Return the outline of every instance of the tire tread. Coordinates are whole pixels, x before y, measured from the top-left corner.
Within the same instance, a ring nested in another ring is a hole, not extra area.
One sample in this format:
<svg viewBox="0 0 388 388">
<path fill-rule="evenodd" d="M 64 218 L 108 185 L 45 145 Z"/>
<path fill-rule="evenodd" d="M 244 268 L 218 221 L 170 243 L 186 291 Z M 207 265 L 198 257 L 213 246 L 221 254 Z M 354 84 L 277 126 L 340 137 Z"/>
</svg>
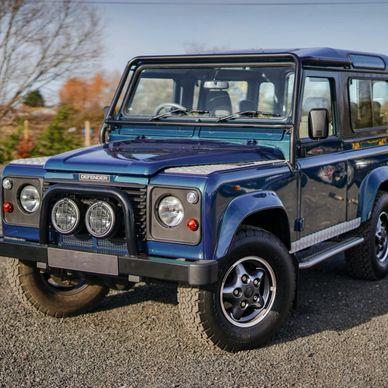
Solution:
<svg viewBox="0 0 388 388">
<path fill-rule="evenodd" d="M 376 209 L 379 205 L 380 200 L 388 194 L 380 191 L 377 195 L 375 201 L 372 212 L 372 217 L 366 222 L 361 225 L 354 233 L 353 235 L 362 236 L 366 239 L 363 243 L 345 252 L 345 256 L 349 271 L 352 276 L 358 279 L 367 280 L 376 280 L 380 279 L 373 266 L 370 256 L 369 238 L 374 234 L 374 230 L 373 215 Z"/>
<path fill-rule="evenodd" d="M 187 285 L 181 285 L 178 289 L 178 302 L 180 314 L 186 328 L 193 336 L 210 346 L 220 348 L 226 351 L 233 352 L 256 346 L 253 344 L 244 346 L 240 345 L 235 346 L 223 340 L 221 336 L 217 334 L 209 324 L 204 309 L 204 291 L 198 288 L 191 287 Z M 265 230 L 256 227 L 242 226 L 236 235 L 233 241 L 235 243 L 247 238 L 262 237 L 266 238 L 270 237 L 276 239 L 278 244 L 283 245 L 282 242 Z M 291 304 L 289 311 L 292 307 Z M 296 283 L 294 289 L 296 288 Z"/>
<path fill-rule="evenodd" d="M 7 265 L 6 278 L 11 289 L 21 304 L 28 310 L 45 316 L 49 316 L 57 318 L 62 318 L 75 315 L 82 314 L 91 310 L 96 307 L 107 293 L 109 289 L 102 287 L 93 300 L 88 303 L 82 308 L 72 313 L 63 312 L 53 309 L 51 309 L 38 301 L 29 291 L 29 289 L 23 281 L 23 278 L 33 274 L 34 269 L 22 263 L 17 259 L 12 259 L 10 258 Z"/>
</svg>

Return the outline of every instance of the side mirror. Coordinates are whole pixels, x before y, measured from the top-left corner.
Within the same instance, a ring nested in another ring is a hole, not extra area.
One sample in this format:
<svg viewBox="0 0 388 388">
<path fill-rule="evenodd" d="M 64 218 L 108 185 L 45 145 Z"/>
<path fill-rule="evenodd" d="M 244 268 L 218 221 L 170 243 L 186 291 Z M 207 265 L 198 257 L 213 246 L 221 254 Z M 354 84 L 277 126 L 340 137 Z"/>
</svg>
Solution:
<svg viewBox="0 0 388 388">
<path fill-rule="evenodd" d="M 106 106 L 103 108 L 104 116 L 104 121 L 107 117 L 110 109 L 110 106 Z"/>
<path fill-rule="evenodd" d="M 308 125 L 309 137 L 312 139 L 324 139 L 328 137 L 329 131 L 329 113 L 327 109 L 321 108 L 323 109 L 314 109 L 310 110 L 308 118 Z"/>
</svg>

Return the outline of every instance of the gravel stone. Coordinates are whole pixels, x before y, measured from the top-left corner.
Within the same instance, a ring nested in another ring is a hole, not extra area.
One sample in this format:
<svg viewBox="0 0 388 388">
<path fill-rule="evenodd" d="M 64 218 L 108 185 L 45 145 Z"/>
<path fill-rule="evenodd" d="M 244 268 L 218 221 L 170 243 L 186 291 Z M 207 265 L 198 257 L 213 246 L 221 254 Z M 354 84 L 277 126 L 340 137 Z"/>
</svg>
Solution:
<svg viewBox="0 0 388 388">
<path fill-rule="evenodd" d="M 275 338 L 264 348 L 232 354 L 204 345 L 191 336 L 182 325 L 177 306 L 175 286 L 147 285 L 141 284 L 126 292 L 111 292 L 99 310 L 81 316 L 59 320 L 34 314 L 24 309 L 11 293 L 5 281 L 5 258 L 0 261 L 0 387 L 59 387 L 87 386 L 92 387 L 181 387 L 190 386 L 245 387 L 249 386 L 272 387 L 296 386 L 343 387 L 388 387 L 388 279 L 377 282 L 357 281 L 348 276 L 342 255 L 315 268 L 301 273 L 299 284 L 298 305 Z"/>
</svg>

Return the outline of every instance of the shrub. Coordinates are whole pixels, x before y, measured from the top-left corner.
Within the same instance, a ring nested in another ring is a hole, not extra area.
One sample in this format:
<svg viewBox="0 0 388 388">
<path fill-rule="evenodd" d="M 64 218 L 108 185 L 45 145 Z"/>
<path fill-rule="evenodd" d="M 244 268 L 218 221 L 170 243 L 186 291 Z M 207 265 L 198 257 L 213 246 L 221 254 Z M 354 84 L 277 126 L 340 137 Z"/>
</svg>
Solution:
<svg viewBox="0 0 388 388">
<path fill-rule="evenodd" d="M 23 103 L 28 106 L 33 107 L 43 107 L 45 104 L 44 98 L 43 97 L 39 90 L 34 90 L 30 92 L 23 98 Z"/>
<path fill-rule="evenodd" d="M 68 133 L 67 130 L 72 113 L 72 108 L 66 106 L 62 106 L 53 120 L 45 130 L 41 134 L 38 138 L 35 146 L 32 151 L 33 156 L 47 156 L 65 152 L 77 148 L 81 146 L 81 140 L 77 135 Z"/>
</svg>

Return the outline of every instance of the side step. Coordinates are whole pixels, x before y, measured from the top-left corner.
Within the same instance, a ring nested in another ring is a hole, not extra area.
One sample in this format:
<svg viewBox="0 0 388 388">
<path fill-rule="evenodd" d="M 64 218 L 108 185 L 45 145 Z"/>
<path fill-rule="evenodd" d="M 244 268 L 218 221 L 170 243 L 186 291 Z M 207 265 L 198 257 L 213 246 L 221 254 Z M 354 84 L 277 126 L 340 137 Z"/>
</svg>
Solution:
<svg viewBox="0 0 388 388">
<path fill-rule="evenodd" d="M 307 269 L 312 267 L 316 265 L 337 254 L 347 250 L 360 244 L 364 241 L 364 237 L 354 237 L 343 241 L 316 253 L 306 257 L 299 263 L 299 269 Z"/>
</svg>

